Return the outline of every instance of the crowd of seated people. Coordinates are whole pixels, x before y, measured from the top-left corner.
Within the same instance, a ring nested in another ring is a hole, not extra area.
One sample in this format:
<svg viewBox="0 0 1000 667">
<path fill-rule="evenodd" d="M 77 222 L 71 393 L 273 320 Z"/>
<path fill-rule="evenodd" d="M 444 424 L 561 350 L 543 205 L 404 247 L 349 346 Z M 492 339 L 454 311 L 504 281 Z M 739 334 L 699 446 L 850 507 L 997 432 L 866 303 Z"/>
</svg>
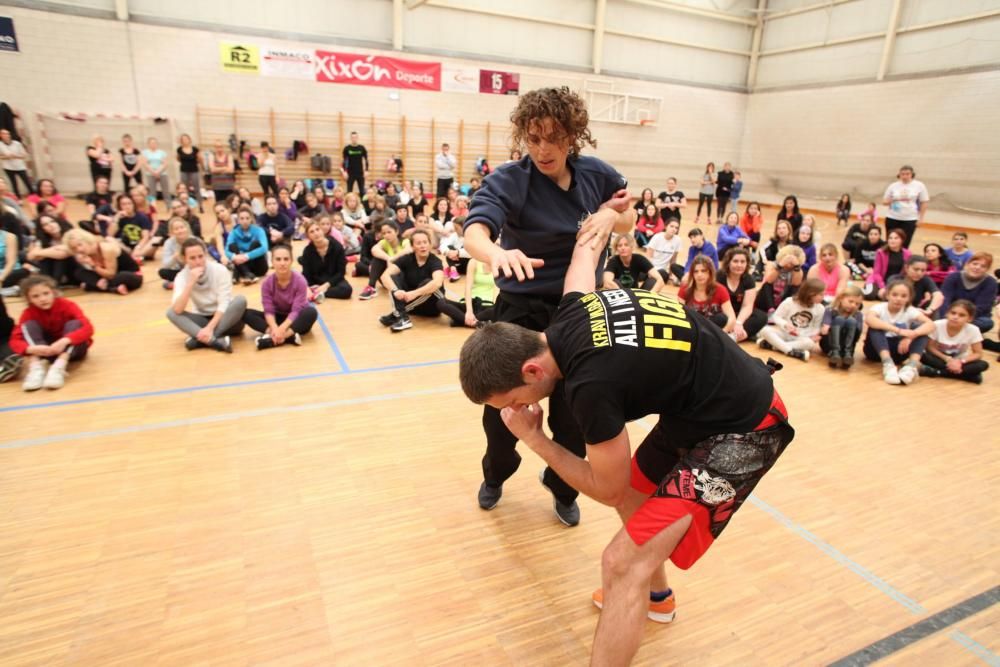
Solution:
<svg viewBox="0 0 1000 667">
<path fill-rule="evenodd" d="M 30 303 L 16 327 L 23 339 L 5 350 L 0 378 L 10 379 L 27 359 L 25 390 L 62 387 L 68 363 L 83 360 L 93 329 L 78 307 L 60 293 L 72 289 L 127 295 L 143 287 L 142 263 L 156 259 L 162 287 L 172 293 L 166 318 L 185 334 L 183 347 L 231 352 L 245 326 L 254 330 L 257 350 L 300 344 L 318 319 L 317 305 L 326 299 L 349 300 L 355 292 L 348 277 L 368 278 L 357 297 L 368 302 L 384 291 L 388 309 L 379 321 L 395 333 L 413 327 L 413 316 L 439 318 L 453 326 L 477 327 L 492 317 L 495 289 L 490 267 L 479 264 L 463 248 L 463 226 L 479 180 L 430 199 L 419 182 L 370 184 L 363 192 L 297 181 L 288 187 L 274 174 L 264 173 L 265 195 L 257 197 L 229 177 L 232 158 L 217 144 L 211 160 L 214 188 L 203 192 L 188 170 L 172 190 L 164 174 L 169 160 L 152 140 L 144 151 L 123 145 L 124 193 L 112 192 L 109 150 L 97 139 L 86 149 L 92 165 L 93 191 L 86 196 L 86 219 L 70 221 L 65 200 L 51 179 L 39 179 L 32 194 L 19 201 L 4 188 L 0 195 L 5 207 L 0 242 L 0 279 L 5 297 L 22 296 Z M 848 229 L 840 245 L 821 241 L 814 216 L 802 212 L 794 194 L 784 199 L 773 225 L 765 222 L 758 201 L 740 202 L 742 180 L 727 162 L 718 174 L 710 163 L 703 174 L 694 226 L 686 230 L 687 255 L 681 258 L 681 218 L 689 203 L 673 177 L 659 195 L 644 189 L 637 202 L 638 222 L 633 232 L 613 239 L 601 283 L 602 289 L 639 288 L 658 292 L 678 286 L 678 298 L 740 342 L 749 341 L 802 360 L 823 352 L 832 368 L 850 368 L 861 340 L 865 357 L 882 364 L 885 382 L 910 385 L 920 375 L 980 382 L 987 365 L 982 352 L 998 344 L 981 336 L 992 328 L 997 289 L 991 254 L 970 250 L 966 232 L 955 232 L 949 249 L 930 242 L 919 252 L 908 247 L 918 223 L 902 195 L 926 203 L 906 167 L 885 195 L 891 220 L 899 221 L 884 235 L 873 203 L 851 224 L 849 195 L 837 202 L 836 217 Z M 262 310 L 247 309 L 246 297 L 233 293 L 233 286 L 259 284 Z M 198 150 L 187 137 L 177 149 L 177 163 L 190 165 Z M 448 295 L 447 285 L 466 277 L 462 295 Z M 260 158 L 274 166 L 271 148 L 264 145 Z M 54 307 L 60 318 L 45 314 Z"/>
</svg>

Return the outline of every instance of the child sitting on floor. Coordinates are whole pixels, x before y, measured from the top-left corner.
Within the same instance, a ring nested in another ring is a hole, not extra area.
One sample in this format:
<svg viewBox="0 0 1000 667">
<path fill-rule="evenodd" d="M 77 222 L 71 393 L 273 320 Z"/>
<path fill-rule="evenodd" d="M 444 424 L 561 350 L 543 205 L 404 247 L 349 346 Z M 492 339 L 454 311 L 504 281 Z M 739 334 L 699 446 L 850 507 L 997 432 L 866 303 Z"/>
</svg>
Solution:
<svg viewBox="0 0 1000 667">
<path fill-rule="evenodd" d="M 934 322 L 934 331 L 930 334 L 927 350 L 922 357 L 921 376 L 959 379 L 977 384 L 982 384 L 982 373 L 989 369 L 989 364 L 982 359 L 983 347 L 983 336 L 979 329 L 971 323 L 976 313 L 976 304 L 964 299 L 953 301 L 947 312 L 946 318 Z"/>
<path fill-rule="evenodd" d="M 828 354 L 829 367 L 848 369 L 853 365 L 855 345 L 860 337 L 864 321 L 861 311 L 863 296 L 862 290 L 855 285 L 847 285 L 835 298 L 832 304 L 825 311 L 822 322 L 820 346 L 822 350 Z"/>
<path fill-rule="evenodd" d="M 69 361 L 82 361 L 92 343 L 94 328 L 77 304 L 60 296 L 54 279 L 46 275 L 36 274 L 21 281 L 21 293 L 27 298 L 29 305 L 22 313 L 16 326 L 12 332 L 9 345 L 14 353 L 28 358 L 28 371 L 22 387 L 25 391 L 34 391 L 41 388 L 58 389 L 64 385 Z"/>
<path fill-rule="evenodd" d="M 886 290 L 887 301 L 878 303 L 867 313 L 866 320 L 868 331 L 864 346 L 864 354 L 870 361 L 880 361 L 883 365 L 883 377 L 886 383 L 893 385 L 910 384 L 916 379 L 919 371 L 919 361 L 927 345 L 927 337 L 934 329 L 934 324 L 927 316 L 911 305 L 913 294 L 913 285 L 903 278 L 895 278 L 889 281 Z M 898 362 L 903 364 L 901 368 L 897 368 Z"/>
<path fill-rule="evenodd" d="M 805 361 L 809 361 L 810 353 L 821 339 L 820 332 L 824 311 L 822 302 L 825 285 L 820 279 L 805 279 L 795 295 L 784 300 L 773 313 L 772 324 L 763 328 L 757 341 L 761 348 L 769 350 L 777 350 L 789 356 Z"/>
</svg>

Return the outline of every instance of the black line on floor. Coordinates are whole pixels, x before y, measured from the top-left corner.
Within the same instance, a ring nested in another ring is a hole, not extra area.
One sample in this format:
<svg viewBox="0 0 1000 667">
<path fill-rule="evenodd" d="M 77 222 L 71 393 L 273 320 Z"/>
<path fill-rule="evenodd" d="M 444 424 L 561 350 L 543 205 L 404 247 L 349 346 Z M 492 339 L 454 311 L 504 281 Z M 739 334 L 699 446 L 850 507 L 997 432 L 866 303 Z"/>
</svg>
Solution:
<svg viewBox="0 0 1000 667">
<path fill-rule="evenodd" d="M 830 667 L 857 667 L 871 664 L 901 650 L 906 647 L 986 609 L 1000 602 L 1000 585 L 969 598 L 869 645 L 830 664 Z"/>
</svg>

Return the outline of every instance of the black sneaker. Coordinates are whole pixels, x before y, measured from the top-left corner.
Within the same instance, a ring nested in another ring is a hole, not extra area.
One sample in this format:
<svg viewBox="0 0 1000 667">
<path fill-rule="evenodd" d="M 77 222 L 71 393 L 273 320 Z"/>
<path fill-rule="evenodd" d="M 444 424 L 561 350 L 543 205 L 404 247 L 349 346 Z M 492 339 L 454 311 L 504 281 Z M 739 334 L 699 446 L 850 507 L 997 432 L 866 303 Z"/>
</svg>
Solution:
<svg viewBox="0 0 1000 667">
<path fill-rule="evenodd" d="M 803 361 L 808 362 L 810 357 L 810 352 L 806 350 L 793 349 L 788 352 L 788 356 L 799 359 Z"/>
<path fill-rule="evenodd" d="M 12 354 L 5 358 L 0 366 L 0 383 L 10 381 L 16 378 L 20 372 L 23 360 L 22 356 L 16 354 Z"/>
<path fill-rule="evenodd" d="M 272 349 L 275 345 L 273 339 L 268 335 L 267 334 L 256 337 L 255 342 L 257 349 L 259 350 Z"/>
<path fill-rule="evenodd" d="M 400 332 L 412 328 L 413 325 L 412 322 L 408 316 L 404 314 L 400 317 L 398 321 L 396 322 L 390 327 L 392 332 Z"/>
<path fill-rule="evenodd" d="M 394 310 L 388 314 L 384 315 L 379 318 L 379 322 L 384 326 L 389 327 L 391 326 L 400 320 L 400 315 Z"/>
<path fill-rule="evenodd" d="M 828 359 L 828 364 L 830 368 L 839 368 L 841 363 L 841 357 L 839 354 L 831 353 Z"/>
<path fill-rule="evenodd" d="M 286 343 L 296 346 L 301 346 L 302 342 L 301 335 L 297 333 L 293 333 L 293 334 L 290 338 L 286 339 Z"/>
<path fill-rule="evenodd" d="M 211 345 L 212 348 L 218 351 L 228 353 L 233 353 L 230 336 L 223 336 L 214 340 Z"/>
<path fill-rule="evenodd" d="M 919 377 L 930 377 L 935 378 L 943 376 L 939 369 L 931 367 L 927 365 L 922 364 L 918 371 Z"/>
<path fill-rule="evenodd" d="M 192 351 L 206 346 L 194 337 L 188 337 L 185 341 L 185 347 L 188 351 Z"/>
<path fill-rule="evenodd" d="M 774 350 L 773 345 L 769 343 L 766 339 L 761 338 L 756 341 L 758 345 L 761 349 L 768 350 Z"/>
<path fill-rule="evenodd" d="M 577 503 L 575 500 L 570 504 L 565 504 L 559 501 L 553 494 L 553 506 L 555 514 L 561 523 L 568 527 L 573 527 L 579 524 L 580 518 L 580 511 Z M 551 489 L 545 484 L 544 477 L 544 469 L 539 472 L 539 482 L 551 493 Z"/>
<path fill-rule="evenodd" d="M 481 485 L 478 494 L 478 502 L 481 509 L 488 511 L 494 509 L 498 504 L 502 495 L 502 485 L 498 487 L 489 486 L 485 481 Z"/>
</svg>

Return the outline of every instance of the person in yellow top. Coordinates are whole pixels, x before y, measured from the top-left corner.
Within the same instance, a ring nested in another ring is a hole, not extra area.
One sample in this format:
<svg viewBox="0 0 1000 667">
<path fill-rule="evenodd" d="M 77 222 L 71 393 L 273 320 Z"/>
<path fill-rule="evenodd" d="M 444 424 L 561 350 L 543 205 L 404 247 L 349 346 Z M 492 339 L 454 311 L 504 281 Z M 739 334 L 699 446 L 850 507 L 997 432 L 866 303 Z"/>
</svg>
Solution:
<svg viewBox="0 0 1000 667">
<path fill-rule="evenodd" d="M 372 247 L 372 259 L 370 267 L 369 283 L 358 297 L 362 300 L 370 300 L 376 296 L 376 289 L 379 279 L 386 270 L 391 262 L 402 255 L 412 253 L 412 249 L 409 239 L 400 240 L 398 227 L 393 221 L 384 221 L 378 226 L 381 240 Z"/>
</svg>

